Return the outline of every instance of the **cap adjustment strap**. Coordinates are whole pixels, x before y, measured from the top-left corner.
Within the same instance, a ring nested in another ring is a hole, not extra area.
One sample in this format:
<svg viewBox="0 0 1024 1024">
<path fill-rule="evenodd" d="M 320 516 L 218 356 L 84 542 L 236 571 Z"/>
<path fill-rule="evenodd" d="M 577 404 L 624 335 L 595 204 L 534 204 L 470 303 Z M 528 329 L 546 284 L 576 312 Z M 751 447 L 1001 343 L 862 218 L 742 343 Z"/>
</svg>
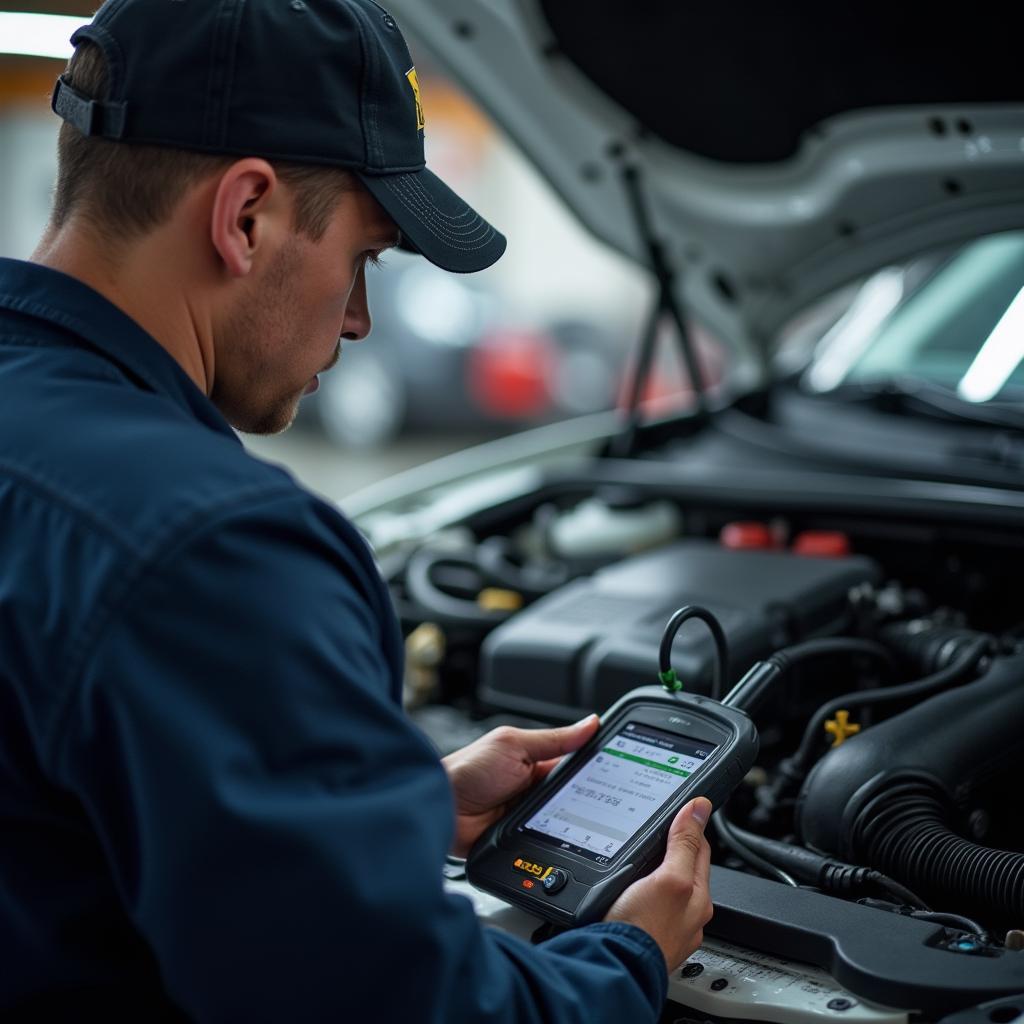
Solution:
<svg viewBox="0 0 1024 1024">
<path fill-rule="evenodd" d="M 87 97 L 73 88 L 62 75 L 58 80 L 50 105 L 56 114 L 79 130 L 84 136 L 99 136 L 112 139 L 120 139 L 124 134 L 127 103 L 123 102 L 98 101 Z"/>
</svg>

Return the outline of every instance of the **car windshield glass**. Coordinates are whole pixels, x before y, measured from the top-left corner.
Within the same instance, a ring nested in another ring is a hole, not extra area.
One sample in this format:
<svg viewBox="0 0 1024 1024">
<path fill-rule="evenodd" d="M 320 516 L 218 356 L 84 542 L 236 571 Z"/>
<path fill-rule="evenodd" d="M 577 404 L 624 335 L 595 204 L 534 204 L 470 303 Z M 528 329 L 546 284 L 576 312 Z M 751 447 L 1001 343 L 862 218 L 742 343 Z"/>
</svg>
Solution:
<svg viewBox="0 0 1024 1024">
<path fill-rule="evenodd" d="M 1008 232 L 979 239 L 955 250 L 936 254 L 878 272 L 846 295 L 841 314 L 815 344 L 802 383 L 813 392 L 827 392 L 859 386 L 867 390 L 885 385 L 911 390 L 920 385 L 939 389 L 965 404 L 1018 401 L 1024 388 L 1024 232 Z"/>
</svg>

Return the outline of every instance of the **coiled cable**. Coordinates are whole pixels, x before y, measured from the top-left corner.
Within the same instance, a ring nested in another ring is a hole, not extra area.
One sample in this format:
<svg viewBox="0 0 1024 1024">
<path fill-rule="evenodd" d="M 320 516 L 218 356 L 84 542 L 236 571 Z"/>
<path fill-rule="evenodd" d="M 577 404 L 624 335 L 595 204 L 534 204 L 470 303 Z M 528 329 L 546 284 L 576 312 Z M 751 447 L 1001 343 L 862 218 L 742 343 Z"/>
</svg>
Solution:
<svg viewBox="0 0 1024 1024">
<path fill-rule="evenodd" d="M 710 696 L 717 701 L 722 699 L 725 682 L 729 677 L 729 657 L 728 644 L 723 627 L 715 615 L 706 608 L 696 605 L 687 605 L 674 612 L 665 626 L 659 648 L 659 679 L 666 689 L 674 693 L 682 689 L 682 684 L 671 665 L 671 652 L 673 643 L 679 630 L 684 623 L 692 619 L 698 619 L 705 623 L 711 632 L 716 647 L 716 659 L 713 672 Z"/>
</svg>

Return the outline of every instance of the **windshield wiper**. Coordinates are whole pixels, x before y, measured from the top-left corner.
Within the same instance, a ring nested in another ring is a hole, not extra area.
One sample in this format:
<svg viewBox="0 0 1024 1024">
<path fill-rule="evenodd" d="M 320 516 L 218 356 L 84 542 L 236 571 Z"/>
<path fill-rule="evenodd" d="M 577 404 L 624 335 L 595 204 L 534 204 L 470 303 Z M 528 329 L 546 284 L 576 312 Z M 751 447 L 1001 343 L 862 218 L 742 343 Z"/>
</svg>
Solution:
<svg viewBox="0 0 1024 1024">
<path fill-rule="evenodd" d="M 987 402 L 983 404 L 971 402 L 961 398 L 956 392 L 935 383 L 914 378 L 844 384 L 822 395 L 846 401 L 868 403 L 882 411 L 908 415 L 928 416 L 945 421 L 999 429 L 1005 431 L 1024 432 L 1024 409 L 1015 404 Z"/>
</svg>

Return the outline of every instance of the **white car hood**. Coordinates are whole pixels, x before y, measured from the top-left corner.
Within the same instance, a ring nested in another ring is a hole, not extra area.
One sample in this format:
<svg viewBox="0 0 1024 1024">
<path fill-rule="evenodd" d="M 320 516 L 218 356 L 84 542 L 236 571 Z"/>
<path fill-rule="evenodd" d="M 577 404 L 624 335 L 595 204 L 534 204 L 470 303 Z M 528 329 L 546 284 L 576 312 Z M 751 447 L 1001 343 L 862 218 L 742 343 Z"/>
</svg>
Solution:
<svg viewBox="0 0 1024 1024">
<path fill-rule="evenodd" d="M 1024 225 L 1024 81 L 1005 9 L 984 0 L 953 16 L 924 5 L 690 5 L 678 0 L 645 2 L 597 0 L 391 0 L 389 6 L 416 46 L 427 49 L 513 138 L 587 227 L 611 246 L 645 264 L 649 261 L 622 182 L 625 166 L 638 170 L 655 228 L 678 275 L 677 295 L 712 331 L 759 358 L 746 364 L 763 374 L 768 350 L 779 327 L 817 298 L 869 272 L 928 250 Z"/>
</svg>

